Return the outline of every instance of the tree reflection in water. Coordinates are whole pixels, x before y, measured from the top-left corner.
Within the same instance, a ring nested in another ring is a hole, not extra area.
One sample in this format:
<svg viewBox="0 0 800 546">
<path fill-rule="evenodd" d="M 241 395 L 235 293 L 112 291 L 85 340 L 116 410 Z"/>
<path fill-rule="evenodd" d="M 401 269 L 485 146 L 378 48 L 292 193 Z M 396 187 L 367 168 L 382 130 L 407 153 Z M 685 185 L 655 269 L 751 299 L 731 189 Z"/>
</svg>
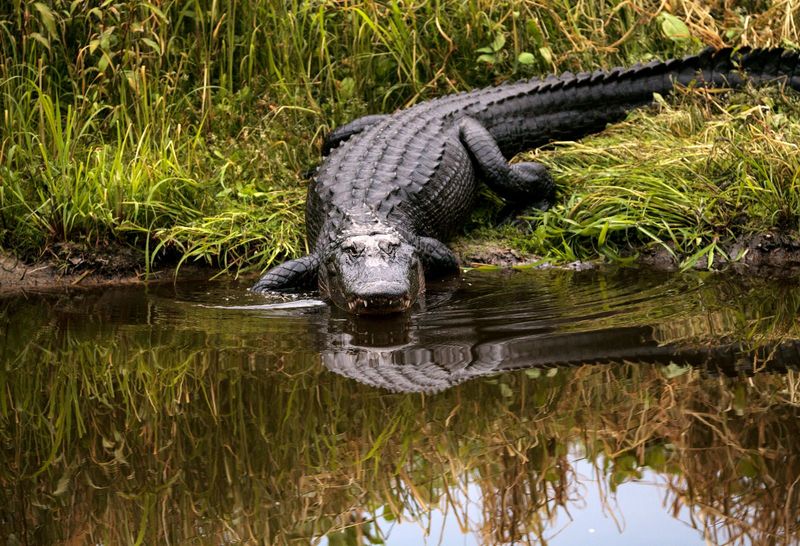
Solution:
<svg viewBox="0 0 800 546">
<path fill-rule="evenodd" d="M 378 532 L 374 515 L 385 514 L 424 521 L 432 509 L 444 509 L 488 544 L 548 541 L 557 518 L 582 498 L 585 488 L 574 469 L 574 449 L 580 449 L 602 475 L 604 498 L 610 501 L 617 487 L 651 469 L 668 481 L 667 511 L 688 513 L 699 534 L 714 543 L 778 544 L 798 541 L 800 454 L 800 376 L 793 369 L 798 290 L 785 284 L 753 281 L 750 285 L 722 278 L 546 273 L 509 277 L 473 276 L 457 290 L 431 294 L 428 309 L 393 324 L 362 323 L 320 308 L 264 310 L 255 299 L 228 301 L 236 289 L 181 288 L 120 289 L 2 300 L 0 391 L 0 534 L 20 543 L 306 543 L 327 534 L 332 542 L 365 543 Z M 327 371 L 319 360 L 375 385 L 401 374 L 410 384 L 439 393 L 391 393 Z M 469 520 L 467 489 L 479 491 L 481 518 Z M 422 379 L 409 377 L 407 368 L 427 358 L 432 366 Z M 778 350 L 778 365 L 761 363 L 765 347 Z M 498 375 L 488 373 L 532 365 L 541 366 Z M 753 358 L 764 370 L 753 373 Z"/>
</svg>

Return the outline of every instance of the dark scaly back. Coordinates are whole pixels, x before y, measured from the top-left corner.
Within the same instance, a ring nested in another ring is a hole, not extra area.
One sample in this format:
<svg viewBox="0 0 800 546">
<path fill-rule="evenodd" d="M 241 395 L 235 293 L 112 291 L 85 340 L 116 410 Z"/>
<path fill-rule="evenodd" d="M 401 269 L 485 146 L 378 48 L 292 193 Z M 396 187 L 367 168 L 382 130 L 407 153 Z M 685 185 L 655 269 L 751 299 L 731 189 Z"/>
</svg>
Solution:
<svg viewBox="0 0 800 546">
<path fill-rule="evenodd" d="M 444 120 L 439 107 L 441 99 L 435 99 L 394 114 L 389 119 L 355 136 L 334 150 L 321 165 L 309 190 L 307 213 L 307 229 L 310 241 L 318 240 L 323 247 L 336 237 L 343 226 L 349 222 L 368 223 L 374 219 L 392 218 L 392 225 L 400 229 L 411 229 L 413 222 L 408 219 L 407 209 L 414 196 L 431 189 L 430 181 L 437 167 L 441 165 L 446 137 Z"/>
<path fill-rule="evenodd" d="M 571 140 L 602 130 L 607 124 L 621 120 L 631 109 L 650 103 L 654 93 L 666 94 L 677 85 L 722 86 L 738 87 L 747 79 L 756 83 L 782 78 L 793 88 L 800 88 L 799 54 L 778 49 L 707 50 L 697 55 L 630 67 L 576 74 L 569 73 L 441 97 L 396 113 L 333 150 L 321 167 L 308 191 L 307 226 L 310 243 L 326 247 L 348 223 L 370 222 L 373 218 L 388 222 L 399 229 L 427 236 L 445 236 L 457 226 L 469 208 L 475 188 L 471 170 L 463 168 L 462 163 L 470 161 L 458 140 L 457 127 L 459 118 L 472 117 L 482 123 L 496 139 L 502 152 L 509 158 L 518 152 L 558 140 Z"/>
</svg>

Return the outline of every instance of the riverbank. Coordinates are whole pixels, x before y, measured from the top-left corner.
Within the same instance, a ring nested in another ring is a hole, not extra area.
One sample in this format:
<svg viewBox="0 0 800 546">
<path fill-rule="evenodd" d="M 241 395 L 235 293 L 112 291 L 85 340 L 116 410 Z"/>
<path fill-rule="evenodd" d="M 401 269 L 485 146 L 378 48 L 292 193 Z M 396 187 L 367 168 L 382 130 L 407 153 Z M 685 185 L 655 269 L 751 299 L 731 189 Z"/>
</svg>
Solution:
<svg viewBox="0 0 800 546">
<path fill-rule="evenodd" d="M 677 4 L 637 0 L 619 5 L 593 0 L 575 6 L 556 4 L 546 9 L 520 0 L 406 4 L 404 11 L 366 0 L 344 7 L 332 4 L 255 2 L 230 11 L 225 8 L 187 12 L 172 5 L 156 10 L 138 3 L 105 10 L 57 1 L 53 5 L 31 1 L 0 9 L 0 49 L 8 53 L 0 71 L 0 249 L 31 266 L 10 266 L 13 278 L 55 278 L 81 283 L 105 276 L 137 277 L 169 264 L 198 264 L 234 275 L 255 275 L 280 261 L 306 253 L 303 214 L 307 172 L 318 160 L 321 137 L 332 128 L 368 113 L 388 112 L 448 93 L 569 70 L 575 72 L 668 58 L 726 45 L 768 47 L 800 43 L 795 8 L 767 7 L 760 11 L 715 7 L 692 1 Z M 679 91 L 596 136 L 523 155 L 549 166 L 559 187 L 556 203 L 545 213 L 533 211 L 512 226 L 503 225 L 502 204 L 486 191 L 462 238 L 499 244 L 498 262 L 508 263 L 515 256 L 555 264 L 644 261 L 681 268 L 722 267 L 761 255 L 755 240 L 771 246 L 770 235 L 790 258 L 800 229 L 799 169 L 800 104 L 795 93 L 775 87 L 730 93 Z M 130 249 L 127 269 L 115 266 L 116 249 Z M 494 260 L 465 253 L 464 264 Z"/>
<path fill-rule="evenodd" d="M 641 265 L 658 269 L 733 269 L 745 275 L 795 274 L 800 268 L 800 190 L 797 183 L 800 166 L 800 97 L 780 85 L 725 93 L 683 90 L 669 100 L 658 97 L 654 106 L 632 113 L 627 120 L 579 142 L 564 142 L 520 156 L 548 165 L 559 189 L 555 203 L 547 211 L 529 210 L 508 216 L 504 203 L 484 190 L 472 219 L 452 244 L 464 267 L 514 266 L 589 268 L 602 264 Z M 167 280 L 177 277 L 207 278 L 221 274 L 254 278 L 273 262 L 304 253 L 302 209 L 305 180 L 298 180 L 295 187 L 257 196 L 240 210 L 197 219 L 194 225 L 165 227 L 144 232 L 120 225 L 113 233 L 92 242 L 49 241 L 34 259 L 3 252 L 0 291 Z M 247 137 L 237 144 L 236 153 L 256 152 L 256 140 Z M 264 198 L 273 203 L 256 206 Z"/>
<path fill-rule="evenodd" d="M 34 291 L 49 291 L 58 289 L 81 288 L 110 285 L 128 285 L 159 282 L 172 282 L 176 279 L 189 279 L 206 280 L 220 272 L 208 267 L 189 265 L 178 268 L 173 265 L 161 267 L 148 271 L 144 268 L 142 254 L 130 248 L 123 248 L 88 251 L 77 248 L 61 249 L 65 253 L 60 256 L 55 254 L 32 263 L 27 263 L 4 252 L 0 252 L 0 294 Z"/>
<path fill-rule="evenodd" d="M 219 276 L 232 275 L 225 270 L 207 265 L 185 264 L 178 267 L 174 264 L 164 265 L 149 271 L 143 266 L 144 258 L 141 253 L 131 248 L 99 251 L 74 248 L 61 248 L 62 253 L 28 264 L 6 253 L 0 252 L 0 294 L 30 291 L 47 291 L 58 289 L 148 283 L 172 282 L 176 280 L 205 280 Z M 786 277 L 800 274 L 800 236 L 768 233 L 732 243 L 727 249 L 723 248 L 724 254 L 740 257 L 735 261 L 726 261 L 719 252 L 710 266 L 705 262 L 695 262 L 690 269 L 718 271 L 732 271 L 745 276 Z M 549 268 L 583 270 L 614 266 L 601 258 L 590 260 L 548 260 L 544 257 L 521 250 L 501 237 L 489 237 L 475 238 L 464 235 L 451 244 L 463 268 Z M 625 264 L 662 271 L 676 271 L 683 268 L 672 250 L 652 245 L 636 256 L 625 260 Z M 253 282 L 259 274 L 252 272 L 242 274 L 241 278 Z"/>
</svg>

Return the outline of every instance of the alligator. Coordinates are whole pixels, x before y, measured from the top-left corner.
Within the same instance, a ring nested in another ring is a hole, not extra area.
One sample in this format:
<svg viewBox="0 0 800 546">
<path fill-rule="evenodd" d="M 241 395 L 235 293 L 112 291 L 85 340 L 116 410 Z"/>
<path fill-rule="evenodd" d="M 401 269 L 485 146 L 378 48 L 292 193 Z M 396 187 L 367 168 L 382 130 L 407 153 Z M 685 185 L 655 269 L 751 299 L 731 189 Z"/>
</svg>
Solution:
<svg viewBox="0 0 800 546">
<path fill-rule="evenodd" d="M 346 311 L 358 314 L 387 314 L 408 310 L 425 290 L 425 279 L 458 272 L 458 259 L 444 243 L 463 225 L 475 200 L 479 178 L 509 203 L 547 208 L 555 198 L 555 183 L 544 165 L 537 162 L 508 162 L 515 154 L 559 140 L 573 140 L 603 130 L 607 124 L 622 120 L 630 110 L 652 103 L 654 94 L 667 94 L 677 86 L 737 88 L 749 81 L 756 84 L 777 80 L 792 88 L 800 89 L 798 53 L 781 49 L 707 49 L 697 55 L 609 70 L 555 75 L 435 98 L 392 114 L 364 116 L 331 132 L 323 146 L 324 158 L 308 185 L 306 224 L 310 254 L 269 269 L 251 289 L 257 292 L 303 291 L 318 288 L 320 295 Z"/>
</svg>

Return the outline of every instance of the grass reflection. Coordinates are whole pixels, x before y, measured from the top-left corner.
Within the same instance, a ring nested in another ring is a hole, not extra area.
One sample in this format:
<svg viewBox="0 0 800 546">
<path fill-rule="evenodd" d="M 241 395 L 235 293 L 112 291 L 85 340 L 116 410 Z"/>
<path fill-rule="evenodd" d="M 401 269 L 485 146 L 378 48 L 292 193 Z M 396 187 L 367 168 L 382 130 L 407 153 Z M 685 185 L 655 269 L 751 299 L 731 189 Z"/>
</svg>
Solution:
<svg viewBox="0 0 800 546">
<path fill-rule="evenodd" d="M 668 478 L 667 510 L 688 509 L 699 535 L 714 543 L 775 544 L 796 542 L 800 536 L 797 514 L 800 509 L 800 374 L 794 371 L 731 378 L 687 367 L 630 363 L 525 371 L 473 380 L 436 395 L 385 393 L 329 372 L 318 361 L 314 316 L 286 318 L 256 335 L 265 322 L 210 321 L 212 310 L 161 306 L 158 298 L 132 294 L 129 309 L 117 298 L 114 307 L 87 294 L 80 299 L 55 297 L 32 306 L 3 300 L 0 385 L 0 534 L 22 544 L 227 544 L 232 543 L 303 544 L 328 534 L 332 544 L 365 544 L 380 534 L 376 513 L 426 522 L 431 509 L 442 508 L 489 544 L 548 541 L 556 518 L 581 498 L 582 487 L 573 464 L 576 444 L 597 467 L 608 495 L 649 468 Z M 789 293 L 762 299 L 768 315 L 759 320 L 759 307 L 741 303 L 741 325 L 780 324 L 782 336 L 794 327 L 776 304 L 795 305 Z M 480 491 L 481 519 L 469 518 L 467 487 Z M 697 308 L 713 307 L 709 294 L 693 299 Z"/>
</svg>

